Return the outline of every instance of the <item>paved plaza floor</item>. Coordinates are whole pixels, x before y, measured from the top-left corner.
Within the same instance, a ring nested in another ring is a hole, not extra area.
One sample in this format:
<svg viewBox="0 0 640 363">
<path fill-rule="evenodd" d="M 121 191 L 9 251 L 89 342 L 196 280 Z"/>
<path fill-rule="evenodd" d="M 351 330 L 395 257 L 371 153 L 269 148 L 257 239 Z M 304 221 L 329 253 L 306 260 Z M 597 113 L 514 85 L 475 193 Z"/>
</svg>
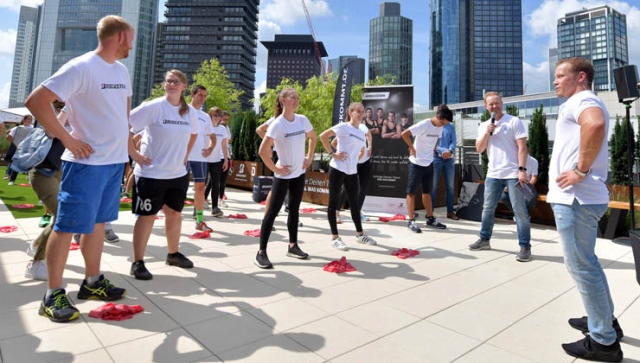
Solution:
<svg viewBox="0 0 640 363">
<path fill-rule="evenodd" d="M 36 313 L 47 284 L 24 278 L 24 269 L 30 258 L 25 253 L 27 242 L 39 235 L 38 218 L 15 220 L 5 206 L 0 203 L 0 225 L 18 225 L 16 233 L 0 234 L 0 363 L 66 362 L 334 362 L 492 362 L 575 362 L 562 351 L 560 344 L 583 338 L 580 332 L 569 327 L 566 319 L 585 315 L 580 297 L 564 266 L 558 235 L 553 227 L 532 225 L 533 261 L 523 264 L 514 259 L 518 249 L 515 222 L 497 219 L 490 251 L 470 252 L 466 246 L 477 239 L 479 222 L 444 220 L 445 209 L 436 209 L 436 214 L 448 227 L 445 231 L 425 228 L 423 210 L 419 221 L 424 233 L 414 235 L 403 222 L 364 222 L 365 232 L 378 241 L 378 246 L 357 245 L 354 226 L 347 212 L 339 229 L 350 250 L 345 252 L 332 249 L 325 207 L 303 203 L 302 208 L 317 208 L 317 213 L 301 214 L 300 247 L 311 255 L 307 261 L 285 257 L 288 235 L 286 228 L 287 213 L 281 211 L 267 251 L 275 269 L 262 271 L 252 264 L 258 247 L 258 238 L 245 236 L 244 231 L 258 229 L 265 208 L 251 200 L 251 192 L 229 189 L 225 214 L 244 213 L 249 219 L 205 218 L 214 231 L 209 239 L 189 239 L 195 231 L 190 206 L 184 209 L 180 251 L 193 260 L 196 266 L 189 270 L 164 265 L 166 250 L 162 217 L 157 220 L 147 249 L 146 264 L 154 278 L 150 281 L 139 281 L 128 275 L 132 259 L 132 231 L 135 218 L 130 212 L 122 212 L 113 226 L 121 242 L 105 245 L 102 265 L 104 273 L 115 285 L 128 289 L 122 304 L 139 304 L 146 310 L 126 321 L 104 321 L 88 317 L 88 313 L 104 303 L 75 299 L 85 271 L 80 251 L 71 251 L 65 275 L 66 290 L 82 314 L 80 318 L 67 324 L 54 323 Z M 622 342 L 626 362 L 640 362 L 640 288 L 635 280 L 633 257 L 629 245 L 599 239 L 596 250 L 606 271 L 616 308 L 615 312 L 626 335 Z M 341 274 L 323 272 L 323 265 L 344 256 L 358 271 Z M 391 255 L 392 251 L 404 247 L 421 251 L 418 256 L 403 260 Z"/>
</svg>

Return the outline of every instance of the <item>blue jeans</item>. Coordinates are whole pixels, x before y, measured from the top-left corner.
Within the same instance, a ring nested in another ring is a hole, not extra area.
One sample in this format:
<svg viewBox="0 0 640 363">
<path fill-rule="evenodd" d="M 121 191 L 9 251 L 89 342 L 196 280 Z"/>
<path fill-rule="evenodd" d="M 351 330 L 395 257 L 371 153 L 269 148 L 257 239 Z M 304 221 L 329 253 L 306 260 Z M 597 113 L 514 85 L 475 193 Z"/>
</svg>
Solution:
<svg viewBox="0 0 640 363">
<path fill-rule="evenodd" d="M 613 344 L 617 337 L 612 325 L 614 307 L 606 277 L 594 250 L 597 236 L 598 222 L 607 209 L 607 204 L 581 205 L 575 199 L 572 205 L 552 204 L 557 228 L 563 248 L 565 266 L 575 282 L 578 291 L 581 295 L 588 318 L 588 326 L 591 337 L 600 344 L 609 345 Z"/>
<path fill-rule="evenodd" d="M 495 220 L 495 210 L 505 187 L 507 187 L 514 213 L 516 217 L 516 221 L 519 245 L 523 247 L 531 247 L 530 242 L 530 223 L 525 200 L 521 193 L 515 186 L 518 181 L 516 178 L 510 179 L 504 179 L 486 178 L 485 185 L 484 200 L 481 225 L 480 238 L 484 240 L 490 240 Z"/>
<path fill-rule="evenodd" d="M 452 157 L 446 160 L 438 156 L 434 156 L 433 164 L 434 166 L 434 186 L 431 195 L 432 203 L 435 207 L 437 186 L 440 178 L 441 169 L 444 173 L 444 175 L 446 190 L 446 202 L 447 212 L 453 213 L 454 197 L 454 188 L 455 166 L 455 161 Z"/>
</svg>

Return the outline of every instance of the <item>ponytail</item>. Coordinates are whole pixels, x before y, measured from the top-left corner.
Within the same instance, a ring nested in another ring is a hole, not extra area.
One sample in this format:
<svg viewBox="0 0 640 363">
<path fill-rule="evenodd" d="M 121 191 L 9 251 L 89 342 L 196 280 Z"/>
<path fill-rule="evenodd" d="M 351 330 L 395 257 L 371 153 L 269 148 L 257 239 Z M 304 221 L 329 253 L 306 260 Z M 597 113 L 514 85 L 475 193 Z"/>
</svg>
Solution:
<svg viewBox="0 0 640 363">
<path fill-rule="evenodd" d="M 274 118 L 276 118 L 282 114 L 283 110 L 282 101 L 281 103 L 280 97 L 281 95 L 279 91 L 276 95 L 276 101 L 274 107 Z"/>
<path fill-rule="evenodd" d="M 189 112 L 189 110 L 188 105 L 184 96 L 184 93 L 181 93 L 180 100 L 180 106 L 181 104 L 179 111 L 180 116 L 183 116 Z"/>
</svg>

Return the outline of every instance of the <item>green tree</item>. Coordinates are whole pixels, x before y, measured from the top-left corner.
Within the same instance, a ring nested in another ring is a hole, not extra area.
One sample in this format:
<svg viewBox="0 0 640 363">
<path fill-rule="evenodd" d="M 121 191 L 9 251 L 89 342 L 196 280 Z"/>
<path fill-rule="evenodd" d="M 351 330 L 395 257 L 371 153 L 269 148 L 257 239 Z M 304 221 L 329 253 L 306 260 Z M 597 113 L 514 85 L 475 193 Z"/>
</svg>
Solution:
<svg viewBox="0 0 640 363">
<path fill-rule="evenodd" d="M 234 113 L 231 120 L 232 130 L 232 148 L 235 160 L 254 161 L 261 161 L 258 152 L 260 143 L 260 139 L 255 130 L 257 126 L 256 121 L 256 113 L 252 110 Z"/>
<path fill-rule="evenodd" d="M 165 92 L 163 87 L 163 83 L 158 83 L 154 85 L 151 91 L 151 96 L 148 98 L 144 100 L 147 101 L 164 96 Z"/>
<path fill-rule="evenodd" d="M 481 153 L 482 171 L 483 180 L 487 178 L 486 177 L 488 170 L 488 164 L 489 162 L 488 157 L 487 150 L 486 150 Z M 483 122 L 490 119 L 491 117 L 489 111 L 485 109 L 483 113 L 480 118 L 481 122 Z"/>
<path fill-rule="evenodd" d="M 518 117 L 519 110 L 517 106 L 512 104 L 508 104 L 510 105 L 506 105 L 506 113 L 513 116 Z"/>
<path fill-rule="evenodd" d="M 625 185 L 628 183 L 628 155 L 627 134 L 626 117 L 622 118 L 616 115 L 616 123 L 614 127 L 614 132 L 610 140 L 611 172 L 612 170 L 612 184 Z M 632 140 L 632 145 L 635 145 L 635 141 Z"/>
<path fill-rule="evenodd" d="M 539 163 L 538 170 L 538 184 L 548 184 L 548 173 L 550 160 L 549 151 L 549 138 L 546 120 L 546 116 L 543 112 L 543 105 L 541 104 L 534 112 L 529 127 L 529 147 L 530 155 L 536 159 Z"/>
</svg>

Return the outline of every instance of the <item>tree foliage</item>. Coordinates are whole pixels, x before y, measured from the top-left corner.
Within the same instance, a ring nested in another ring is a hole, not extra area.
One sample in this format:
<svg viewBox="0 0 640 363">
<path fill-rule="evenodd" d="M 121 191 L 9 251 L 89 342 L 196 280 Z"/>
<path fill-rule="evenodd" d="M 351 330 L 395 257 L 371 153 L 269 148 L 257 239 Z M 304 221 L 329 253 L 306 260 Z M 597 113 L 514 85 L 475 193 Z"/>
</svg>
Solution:
<svg viewBox="0 0 640 363">
<path fill-rule="evenodd" d="M 628 184 L 628 153 L 627 136 L 626 117 L 622 118 L 616 115 L 616 123 L 614 127 L 614 132 L 610 140 L 611 172 L 612 170 L 612 184 L 623 185 Z M 632 132 L 632 141 L 631 145 L 635 145 L 634 136 Z"/>
<path fill-rule="evenodd" d="M 512 104 L 508 104 L 507 106 L 506 104 L 506 113 L 515 117 L 518 117 L 519 110 L 517 106 Z"/>
<path fill-rule="evenodd" d="M 255 161 L 260 161 L 258 153 L 259 146 L 261 141 L 255 130 L 257 126 L 256 119 L 256 113 L 252 110 L 234 113 L 230 121 L 232 136 L 232 147 L 234 160 Z"/>
<path fill-rule="evenodd" d="M 543 112 L 543 105 L 541 104 L 534 112 L 529 127 L 529 151 L 531 156 L 537 160 L 539 164 L 538 169 L 538 184 L 548 184 L 548 173 L 550 160 L 549 151 L 549 138 L 546 120 L 546 116 Z"/>
</svg>

